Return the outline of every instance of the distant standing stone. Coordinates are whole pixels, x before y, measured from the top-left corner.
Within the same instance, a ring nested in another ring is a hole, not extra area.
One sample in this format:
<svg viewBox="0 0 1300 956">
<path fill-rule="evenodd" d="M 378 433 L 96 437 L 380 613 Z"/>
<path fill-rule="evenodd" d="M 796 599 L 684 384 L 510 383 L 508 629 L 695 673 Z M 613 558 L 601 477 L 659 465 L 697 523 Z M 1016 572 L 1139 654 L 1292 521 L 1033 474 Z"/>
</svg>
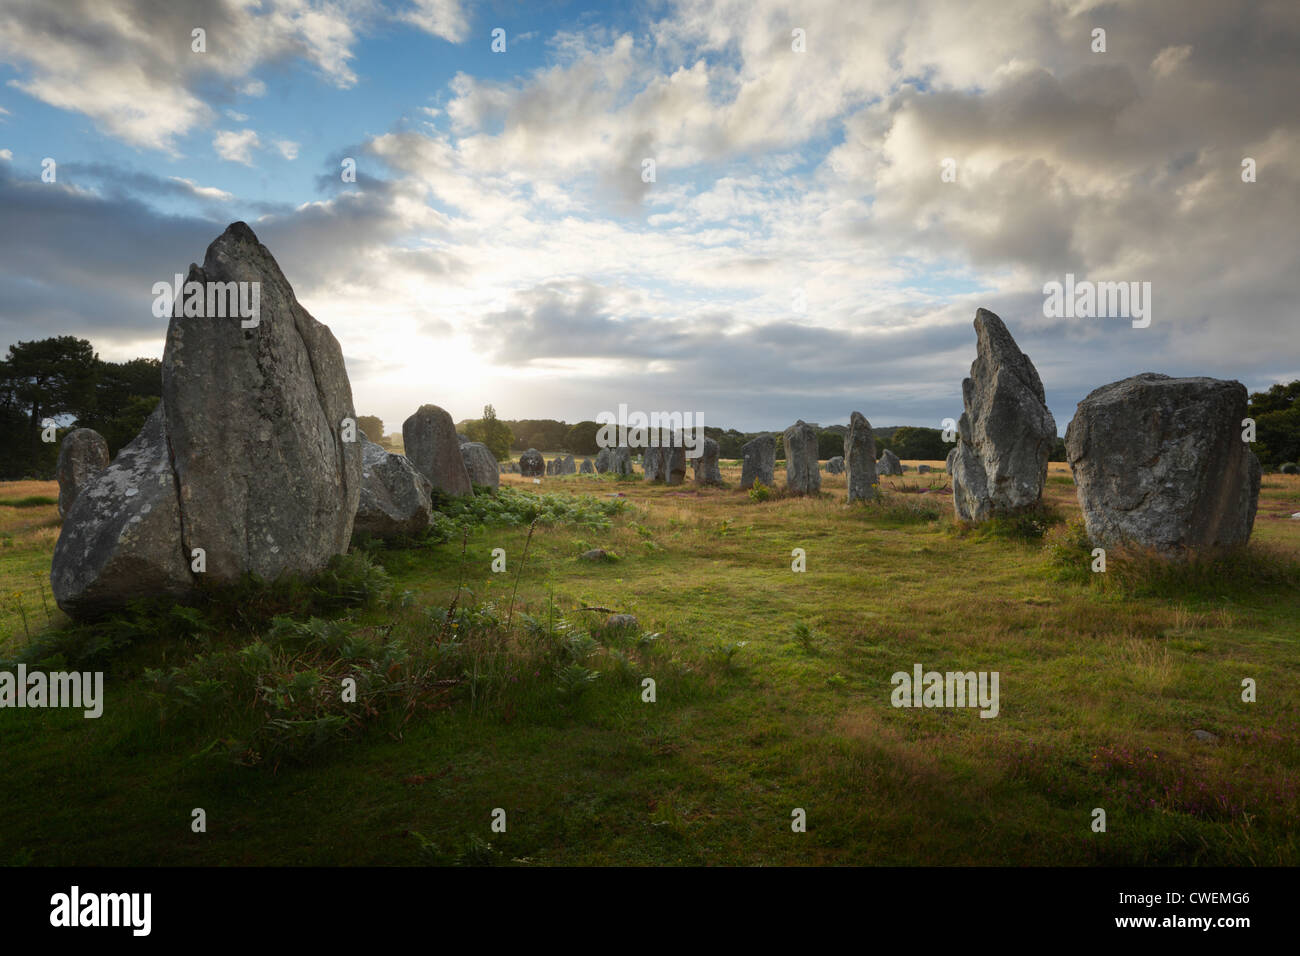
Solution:
<svg viewBox="0 0 1300 956">
<path fill-rule="evenodd" d="M 110 464 L 109 450 L 105 439 L 97 432 L 88 428 L 78 428 L 67 434 L 61 441 L 57 467 L 57 477 L 59 485 L 58 512 L 61 518 L 68 513 L 80 489 L 90 480 Z"/>
<path fill-rule="evenodd" d="M 602 447 L 597 454 L 595 461 L 595 469 L 597 473 L 604 474 L 610 470 L 612 454 L 612 449 L 607 447 Z"/>
<path fill-rule="evenodd" d="M 881 455 L 880 459 L 877 463 L 877 475 L 896 476 L 901 476 L 903 473 L 903 468 L 900 461 L 894 453 L 887 448 Z"/>
<path fill-rule="evenodd" d="M 499 487 L 499 471 L 495 457 L 485 444 L 474 442 L 468 442 L 461 445 L 460 449 L 466 468 L 473 484 L 494 488 Z"/>
<path fill-rule="evenodd" d="M 422 406 L 404 422 L 402 427 L 406 456 L 417 469 L 429 479 L 433 487 L 453 496 L 472 495 L 470 477 L 460 450 L 460 443 L 450 415 L 439 406 L 427 404 Z"/>
<path fill-rule="evenodd" d="M 518 465 L 520 474 L 525 477 L 540 477 L 546 473 L 546 464 L 542 455 L 535 448 L 530 448 L 520 456 Z"/>
<path fill-rule="evenodd" d="M 854 411 L 851 416 L 848 430 L 844 442 L 848 492 L 847 497 L 849 502 L 870 500 L 878 495 L 878 479 L 876 469 L 874 434 L 868 420 L 859 412 Z"/>
<path fill-rule="evenodd" d="M 590 458 L 584 458 L 579 468 L 579 473 L 584 474 L 590 474 L 594 473 L 593 463 Z"/>
<path fill-rule="evenodd" d="M 691 459 L 694 475 L 694 480 L 697 485 L 719 485 L 723 484 L 719 466 L 719 445 L 717 441 L 711 438 L 705 437 L 700 455 Z"/>
<path fill-rule="evenodd" d="M 826 470 L 828 474 L 841 474 L 845 472 L 845 460 L 843 456 L 836 456 L 829 459 L 826 464 Z"/>
<path fill-rule="evenodd" d="M 770 488 L 774 486 L 775 450 L 775 437 L 769 434 L 759 436 L 746 443 L 742 449 L 742 473 L 740 486 L 742 490 L 750 489 L 757 481 Z"/>
<path fill-rule="evenodd" d="M 609 471 L 617 476 L 629 476 L 634 474 L 631 457 L 631 449 L 625 445 L 612 449 L 609 461 Z"/>
<path fill-rule="evenodd" d="M 818 464 L 817 434 L 815 428 L 800 420 L 784 431 L 784 445 L 786 457 L 787 487 L 790 492 L 799 495 L 817 494 L 820 490 L 821 479 Z"/>
</svg>

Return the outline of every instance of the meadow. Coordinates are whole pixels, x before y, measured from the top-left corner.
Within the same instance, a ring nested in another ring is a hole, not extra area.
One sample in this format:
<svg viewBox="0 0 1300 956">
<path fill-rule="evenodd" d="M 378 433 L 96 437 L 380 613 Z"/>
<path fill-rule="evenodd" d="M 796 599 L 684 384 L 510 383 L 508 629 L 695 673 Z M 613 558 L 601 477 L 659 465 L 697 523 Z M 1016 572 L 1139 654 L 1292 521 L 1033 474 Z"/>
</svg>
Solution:
<svg viewBox="0 0 1300 956">
<path fill-rule="evenodd" d="M 0 863 L 24 865 L 354 864 L 687 865 L 1297 865 L 1300 800 L 1300 519 L 1300 476 L 1265 475 L 1251 546 L 1172 569 L 1141 554 L 1111 554 L 1105 574 L 1092 573 L 1068 467 L 1053 463 L 1041 513 L 976 529 L 955 524 L 944 471 L 883 479 L 879 503 L 846 507 L 844 476 L 823 475 L 822 497 L 760 499 L 738 489 L 738 463 L 722 463 L 728 488 L 670 487 L 584 474 L 534 480 L 504 474 L 501 494 L 449 509 L 428 537 L 400 545 L 365 544 L 321 581 L 257 585 L 191 607 L 141 606 L 113 620 L 72 627 L 49 597 L 48 569 L 59 527 L 53 482 L 0 483 L 0 657 L 106 672 L 107 702 L 97 721 L 69 711 L 1 710 Z M 1000 714 L 983 720 L 976 709 L 895 709 L 890 675 L 923 668 L 1000 673 Z M 355 680 L 357 703 L 339 703 L 345 680 Z M 609 627 L 612 613 L 636 615 L 636 626 Z M 1258 701 L 1242 702 L 1242 679 L 1254 679 Z M 192 832 L 193 809 L 204 809 L 207 832 Z M 1093 832 L 1093 808 L 1106 810 L 1106 832 Z M 793 549 L 805 550 L 806 571 L 792 572 Z M 806 812 L 806 833 L 791 829 L 795 809 Z M 494 549 L 504 549 L 505 571 L 493 571 Z"/>
</svg>

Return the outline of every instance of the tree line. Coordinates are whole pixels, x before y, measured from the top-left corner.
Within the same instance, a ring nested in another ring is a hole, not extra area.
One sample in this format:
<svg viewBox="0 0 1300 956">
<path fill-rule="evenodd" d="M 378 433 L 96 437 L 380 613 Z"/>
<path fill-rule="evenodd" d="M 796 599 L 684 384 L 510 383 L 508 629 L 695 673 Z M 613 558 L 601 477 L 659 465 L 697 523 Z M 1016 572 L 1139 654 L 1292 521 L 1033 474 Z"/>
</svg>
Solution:
<svg viewBox="0 0 1300 956">
<path fill-rule="evenodd" d="M 13 344 L 0 364 L 0 480 L 55 477 L 58 443 L 43 441 L 46 423 L 54 420 L 58 437 L 75 427 L 91 427 L 103 435 L 113 456 L 136 435 L 161 398 L 161 364 L 157 359 L 139 358 L 120 363 L 101 360 L 90 342 L 70 335 Z M 589 420 L 573 424 L 553 419 L 500 420 L 490 404 L 481 418 L 462 421 L 456 428 L 469 439 L 485 444 L 500 461 L 529 448 L 587 456 L 597 455 L 599 423 Z M 1300 379 L 1250 395 L 1249 413 L 1256 423 L 1255 452 L 1266 469 L 1300 461 Z M 902 460 L 944 460 L 952 446 L 939 429 L 916 426 L 875 428 L 877 454 L 889 449 Z M 784 457 L 781 432 L 749 432 L 706 426 L 705 434 L 719 443 L 720 458 L 739 459 L 745 443 L 762 434 L 775 434 L 778 458 Z M 819 458 L 826 459 L 843 454 L 843 438 L 848 426 L 834 425 L 818 430 Z M 358 416 L 358 428 L 375 443 L 385 443 L 383 422 L 376 416 Z M 1063 440 L 1058 438 L 1050 460 L 1065 461 Z"/>
</svg>

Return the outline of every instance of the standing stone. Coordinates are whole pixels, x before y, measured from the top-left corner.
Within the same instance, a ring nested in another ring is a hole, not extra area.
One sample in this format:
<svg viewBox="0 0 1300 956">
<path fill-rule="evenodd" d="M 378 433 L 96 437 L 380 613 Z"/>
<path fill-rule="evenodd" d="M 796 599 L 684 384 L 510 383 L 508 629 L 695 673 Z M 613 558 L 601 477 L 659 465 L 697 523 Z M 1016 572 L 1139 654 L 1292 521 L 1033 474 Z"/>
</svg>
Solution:
<svg viewBox="0 0 1300 956">
<path fill-rule="evenodd" d="M 459 449 L 460 445 L 450 414 L 439 406 L 427 404 L 422 406 L 404 422 L 402 428 L 406 454 L 414 466 L 431 481 L 433 488 L 453 496 L 472 495 L 470 477 Z"/>
<path fill-rule="evenodd" d="M 111 463 L 106 440 L 97 432 L 88 428 L 78 428 L 67 434 L 61 441 L 56 473 L 59 485 L 58 510 L 60 517 L 66 516 L 76 498 L 79 491 L 91 479 Z"/>
<path fill-rule="evenodd" d="M 248 572 L 269 581 L 284 573 L 312 574 L 348 548 L 361 488 L 361 450 L 352 395 L 340 347 L 333 334 L 302 307 L 274 258 L 245 223 L 235 222 L 207 248 L 203 266 L 191 265 L 187 281 L 201 283 L 207 291 L 233 289 L 235 283 L 259 283 L 259 312 L 247 329 L 239 316 L 173 316 L 169 323 L 162 364 L 162 408 L 181 509 L 184 555 L 204 550 L 206 571 L 195 578 L 205 584 L 235 584 Z"/>
<path fill-rule="evenodd" d="M 579 468 L 579 473 L 584 474 L 590 474 L 594 473 L 594 469 L 592 459 L 584 457 Z"/>
<path fill-rule="evenodd" d="M 362 484 L 353 532 L 354 539 L 362 535 L 386 538 L 415 536 L 429 525 L 431 514 L 431 483 L 424 475 L 420 474 L 405 456 L 388 452 L 382 447 L 362 438 Z"/>
<path fill-rule="evenodd" d="M 770 488 L 774 486 L 775 450 L 775 437 L 769 434 L 759 436 L 746 443 L 742 449 L 742 473 L 740 486 L 742 490 L 750 489 L 757 481 Z"/>
<path fill-rule="evenodd" d="M 457 433 L 457 440 L 460 445 L 464 445 L 472 441 L 468 437 L 461 433 Z"/>
<path fill-rule="evenodd" d="M 826 467 L 827 474 L 841 474 L 845 472 L 845 460 L 843 456 L 836 456 L 827 460 Z"/>
<path fill-rule="evenodd" d="M 917 469 L 919 474 L 924 474 L 932 472 L 931 466 L 924 464 L 920 464 Z"/>
<path fill-rule="evenodd" d="M 196 587 L 182 543 L 180 502 L 169 455 L 162 404 L 148 418 L 140 434 L 119 452 L 115 460 L 81 488 L 64 519 L 54 551 L 51 574 L 52 593 L 59 606 L 72 617 L 83 617 L 123 606 L 136 596 L 181 596 Z"/>
<path fill-rule="evenodd" d="M 185 288 L 196 282 L 204 294 L 182 297 L 169 322 L 162 366 L 162 400 L 140 434 L 73 502 L 55 550 L 51 579 L 57 603 L 74 616 L 122 605 L 135 596 L 184 593 L 205 584 L 233 584 L 249 573 L 269 580 L 285 573 L 312 574 L 348 547 L 361 490 L 361 446 L 353 437 L 356 416 L 340 347 L 332 334 L 301 306 L 275 260 L 244 222 L 235 222 L 207 248 L 203 266 L 191 265 Z M 255 288 L 258 309 L 251 315 L 242 314 L 242 306 L 253 306 Z M 201 548 L 204 571 L 192 570 Z"/>
<path fill-rule="evenodd" d="M 467 471 L 473 484 L 494 488 L 499 488 L 499 470 L 495 457 L 485 444 L 474 442 L 468 442 L 460 445 L 460 451 Z"/>
<path fill-rule="evenodd" d="M 687 466 L 684 446 L 679 440 L 669 447 L 661 448 L 661 460 L 664 470 L 663 478 L 668 485 L 679 485 L 684 482 Z"/>
<path fill-rule="evenodd" d="M 574 455 L 569 455 L 559 459 L 560 474 L 576 474 L 576 465 Z"/>
<path fill-rule="evenodd" d="M 1175 558 L 1197 548 L 1245 543 L 1252 532 L 1260 485 L 1260 464 L 1241 436 L 1241 422 L 1247 415 L 1247 391 L 1241 383 L 1202 377 L 1175 378 L 1155 373 L 1145 373 L 1096 389 L 1081 402 L 1067 430 L 1065 444 L 1088 534 L 1095 546 L 1138 545 Z"/>
<path fill-rule="evenodd" d="M 878 493 L 878 480 L 876 468 L 874 435 L 869 422 L 861 413 L 854 411 L 851 416 L 848 431 L 844 439 L 845 455 L 845 469 L 847 473 L 848 502 L 872 500 Z"/>
<path fill-rule="evenodd" d="M 877 471 L 878 475 L 899 476 L 903 475 L 903 468 L 900 461 L 894 453 L 887 448 L 882 454 L 877 466 Z"/>
<path fill-rule="evenodd" d="M 701 454 L 691 460 L 694 474 L 694 480 L 697 485 L 721 485 L 723 482 L 719 466 L 719 445 L 717 441 L 705 436 Z"/>
<path fill-rule="evenodd" d="M 665 476 L 664 449 L 658 446 L 648 446 L 643 450 L 642 459 L 642 464 L 644 480 L 648 482 L 663 481 Z"/>
<path fill-rule="evenodd" d="M 608 472 L 610 468 L 613 449 L 606 447 L 602 447 L 597 454 L 595 461 L 595 472 L 602 474 Z"/>
<path fill-rule="evenodd" d="M 979 308 L 974 321 L 977 337 L 977 357 L 963 383 L 964 410 L 958 424 L 958 442 L 948 455 L 947 466 L 952 478 L 954 509 L 961 520 L 980 523 L 997 514 L 1012 514 L 1039 504 L 1047 474 L 1048 459 L 1057 437 L 1055 420 L 1046 406 L 1043 384 L 1032 362 L 1018 347 L 999 316 Z"/>
<path fill-rule="evenodd" d="M 545 461 L 540 453 L 535 448 L 530 448 L 521 455 L 518 463 L 521 476 L 526 477 L 541 477 L 545 472 Z"/>
<path fill-rule="evenodd" d="M 556 472 L 556 459 L 546 460 L 545 469 L 546 477 L 554 476 Z"/>
<path fill-rule="evenodd" d="M 818 459 L 817 432 L 813 427 L 800 420 L 784 431 L 784 446 L 786 458 L 787 488 L 792 493 L 800 495 L 817 494 L 820 490 L 821 478 Z"/>
<path fill-rule="evenodd" d="M 611 450 L 609 471 L 617 476 L 630 476 L 634 474 L 631 451 L 628 446 L 621 446 Z"/>
</svg>

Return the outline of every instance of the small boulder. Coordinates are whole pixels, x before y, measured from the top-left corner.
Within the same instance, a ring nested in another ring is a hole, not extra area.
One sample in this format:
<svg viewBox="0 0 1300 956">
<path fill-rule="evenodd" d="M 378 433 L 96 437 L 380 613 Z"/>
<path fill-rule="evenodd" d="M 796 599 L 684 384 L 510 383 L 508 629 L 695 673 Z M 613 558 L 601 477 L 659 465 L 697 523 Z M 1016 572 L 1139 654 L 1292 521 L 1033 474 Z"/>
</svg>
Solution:
<svg viewBox="0 0 1300 956">
<path fill-rule="evenodd" d="M 82 487 L 91 479 L 110 464 L 109 450 L 105 439 L 97 432 L 88 428 L 78 428 L 67 434 L 61 441 L 56 472 L 59 486 L 58 511 L 60 517 L 66 516 Z"/>
<path fill-rule="evenodd" d="M 66 516 L 54 551 L 51 574 L 51 590 L 58 605 L 72 617 L 84 617 L 122 606 L 137 596 L 184 595 L 196 586 L 182 541 L 179 496 L 169 454 L 163 407 L 159 405 L 136 438 L 121 450 L 115 460 L 81 487 Z"/>
<path fill-rule="evenodd" d="M 467 442 L 460 445 L 460 451 L 467 471 L 473 484 L 493 488 L 499 487 L 499 470 L 495 457 L 485 444 L 474 442 Z"/>
<path fill-rule="evenodd" d="M 409 537 L 416 535 L 428 526 L 431 516 L 431 484 L 405 456 L 392 453 L 362 438 L 362 484 L 353 531 L 354 539 L 366 535 L 382 538 Z"/>
</svg>

